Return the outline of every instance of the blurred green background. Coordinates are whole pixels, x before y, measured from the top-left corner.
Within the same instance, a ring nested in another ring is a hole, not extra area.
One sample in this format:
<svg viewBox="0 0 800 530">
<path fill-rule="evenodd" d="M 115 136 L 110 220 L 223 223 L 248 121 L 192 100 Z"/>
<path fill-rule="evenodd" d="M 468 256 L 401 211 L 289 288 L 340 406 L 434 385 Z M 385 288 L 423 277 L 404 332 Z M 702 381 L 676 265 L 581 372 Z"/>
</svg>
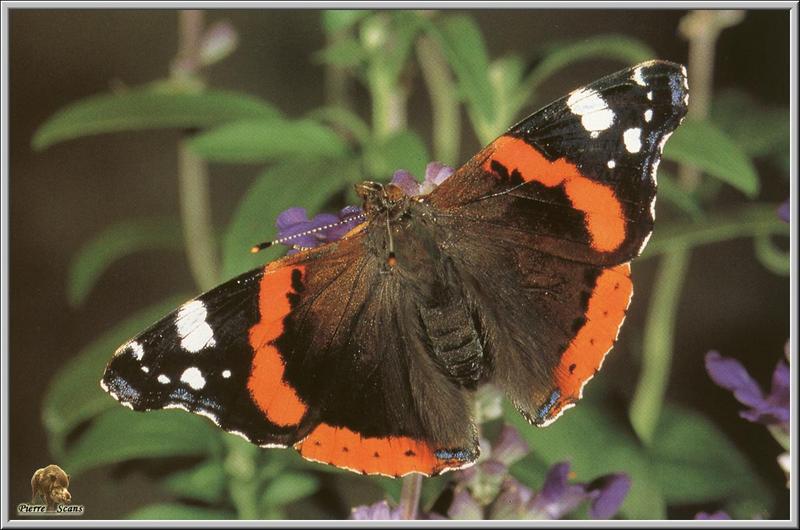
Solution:
<svg viewBox="0 0 800 530">
<path fill-rule="evenodd" d="M 124 257 L 108 268 L 80 306 L 68 303 L 67 279 L 72 261 L 85 243 L 113 224 L 136 218 L 178 218 L 177 131 L 126 132 L 58 143 L 38 153 L 30 147 L 35 131 L 58 110 L 76 100 L 117 87 L 138 85 L 166 76 L 177 49 L 177 13 L 172 10 L 10 10 L 10 321 L 11 367 L 10 508 L 27 499 L 32 471 L 54 461 L 42 421 L 43 398 L 58 371 L 88 344 L 133 313 L 175 294 L 198 292 L 182 249 L 149 251 Z M 789 279 L 766 270 L 754 256 L 752 240 L 732 240 L 695 250 L 678 305 L 672 370 L 667 391 L 669 401 L 699 411 L 719 427 L 750 462 L 776 505 L 772 517 L 788 517 L 788 494 L 775 459 L 781 450 L 766 430 L 738 419 L 735 400 L 712 384 L 702 366 L 702 356 L 711 348 L 743 360 L 758 381 L 765 384 L 789 334 Z M 231 56 L 207 70 L 208 85 L 261 97 L 294 119 L 325 103 L 324 65 L 312 58 L 326 43 L 318 10 L 216 10 L 207 12 L 207 23 L 228 19 L 239 33 L 239 46 Z M 471 15 L 483 34 L 491 59 L 513 52 L 533 67 L 537 49 L 606 34 L 621 34 L 644 42 L 661 58 L 685 63 L 688 45 L 676 32 L 685 10 L 493 10 L 446 13 Z M 715 94 L 738 89 L 767 110 L 788 107 L 789 20 L 787 11 L 751 10 L 740 24 L 723 32 L 718 43 L 714 79 Z M 148 503 L 166 499 L 153 479 L 164 471 L 158 462 L 140 460 L 117 466 L 89 469 L 72 482 L 73 501 L 87 505 L 86 518 L 118 518 Z M 599 376 L 586 390 L 623 417 L 636 386 L 647 305 L 656 277 L 656 259 L 633 264 L 636 294 L 620 339 Z M 211 164 L 212 223 L 221 233 L 263 167 L 243 164 Z M 525 106 L 506 126 L 558 96 L 624 66 L 617 61 L 593 59 L 560 70 L 539 88 L 535 103 Z M 345 515 L 351 503 L 373 501 L 377 489 L 358 476 L 346 477 L 348 496 L 325 497 L 325 486 L 313 498 L 314 509 L 287 513 L 296 517 Z M 431 146 L 431 105 L 418 70 L 411 69 L 408 126 Z M 761 187 L 758 200 L 776 204 L 788 197 L 788 172 L 779 165 L 755 158 Z M 465 117 L 458 161 L 464 161 L 482 146 Z M 741 192 L 724 187 L 715 195 L 715 209 L 742 204 Z M 355 110 L 366 119 L 370 111 L 369 92 L 357 85 L 351 95 Z M 707 504 L 684 499 L 669 515 L 684 518 Z M 263 239 L 274 235 L 273 217 L 263 218 Z M 601 454 L 609 448 L 599 442 L 594 450 Z M 567 423 L 581 406 L 558 421 Z M 80 428 L 67 441 L 80 439 Z"/>
</svg>

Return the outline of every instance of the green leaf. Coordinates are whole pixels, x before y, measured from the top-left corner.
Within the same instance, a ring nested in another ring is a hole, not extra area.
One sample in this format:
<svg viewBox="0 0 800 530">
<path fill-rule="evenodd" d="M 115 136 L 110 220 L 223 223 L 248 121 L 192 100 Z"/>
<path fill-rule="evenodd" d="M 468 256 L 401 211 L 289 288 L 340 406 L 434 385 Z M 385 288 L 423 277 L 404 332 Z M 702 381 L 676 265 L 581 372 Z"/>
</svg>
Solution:
<svg viewBox="0 0 800 530">
<path fill-rule="evenodd" d="M 43 401 L 42 422 L 49 435 L 50 448 L 53 456 L 61 458 L 65 449 L 64 442 L 68 434 L 82 422 L 106 410 L 119 405 L 99 387 L 99 382 L 106 365 L 110 360 L 117 347 L 189 298 L 189 294 L 166 300 L 136 313 L 105 333 L 81 351 L 59 370 L 48 387 Z"/>
<path fill-rule="evenodd" d="M 790 114 L 788 108 L 768 107 L 757 102 L 748 93 L 734 89 L 729 89 L 715 96 L 712 105 L 712 121 L 722 129 L 748 156 L 757 157 L 788 152 L 790 126 L 789 121 Z"/>
<path fill-rule="evenodd" d="M 595 59 L 606 59 L 615 60 L 628 65 L 632 65 L 657 57 L 656 53 L 642 41 L 623 35 L 612 34 L 596 36 L 572 43 L 561 43 L 550 48 L 554 51 L 549 52 L 529 75 L 524 83 L 531 93 L 535 92 L 543 82 L 559 70 L 577 62 Z"/>
<path fill-rule="evenodd" d="M 262 499 L 262 503 L 264 507 L 272 507 L 281 506 L 295 501 L 311 495 L 319 489 L 319 480 L 314 475 L 307 473 L 285 473 L 278 476 L 268 484 L 264 491 Z"/>
<path fill-rule="evenodd" d="M 167 491 L 180 497 L 204 502 L 212 504 L 220 502 L 225 497 L 226 481 L 225 470 L 222 461 L 215 459 L 209 459 L 190 469 L 171 474 L 164 482 L 164 486 Z"/>
<path fill-rule="evenodd" d="M 369 126 L 358 115 L 344 107 L 338 106 L 326 106 L 314 110 L 308 114 L 308 118 L 324 122 L 326 122 L 334 126 L 343 129 L 352 134 L 353 138 L 360 144 L 365 144 L 369 141 L 370 133 Z"/>
<path fill-rule="evenodd" d="M 197 136 L 190 141 L 190 147 L 198 154 L 207 160 L 221 162 L 242 162 L 255 163 L 279 160 L 291 157 L 300 157 L 304 159 L 345 156 L 347 149 L 345 142 L 328 128 L 310 119 L 291 120 L 273 119 L 259 120 L 247 119 L 228 123 Z"/>
<path fill-rule="evenodd" d="M 524 105 L 529 97 L 529 91 L 522 83 L 522 77 L 525 66 L 522 60 L 516 55 L 495 60 L 490 66 L 489 77 L 495 95 L 496 109 L 494 123 L 491 129 L 487 129 L 480 139 L 483 143 L 488 143 L 503 132 L 514 120 L 520 110 Z"/>
<path fill-rule="evenodd" d="M 629 409 L 630 422 L 639 439 L 646 445 L 652 444 L 664 401 L 672 363 L 676 321 L 680 299 L 691 256 L 690 249 L 679 248 L 663 255 L 653 284 L 659 286 L 652 295 L 649 302 L 642 346 L 642 363 L 636 388 Z"/>
<path fill-rule="evenodd" d="M 179 221 L 168 219 L 142 219 L 121 222 L 108 228 L 83 245 L 74 258 L 70 267 L 67 283 L 67 294 L 69 302 L 73 307 L 83 303 L 98 279 L 115 261 L 132 253 L 148 250 L 165 249 L 173 250 L 181 248 L 182 234 Z"/>
<path fill-rule="evenodd" d="M 495 113 L 495 102 L 489 75 L 489 57 L 483 37 L 478 26 L 472 17 L 461 15 L 440 18 L 436 23 L 428 26 L 428 31 L 438 40 L 447 59 L 456 76 L 461 93 L 468 103 L 475 123 L 492 123 Z"/>
<path fill-rule="evenodd" d="M 322 24 L 325 31 L 330 34 L 337 33 L 350 28 L 360 21 L 364 17 L 368 16 L 371 12 L 370 10 L 353 10 L 338 9 L 334 10 L 327 10 L 322 12 Z"/>
<path fill-rule="evenodd" d="M 662 169 L 658 169 L 658 199 L 668 202 L 686 214 L 694 221 L 700 221 L 705 215 L 700 204 L 695 195 L 680 188 L 677 183 L 675 177 L 671 174 Z"/>
<path fill-rule="evenodd" d="M 446 476 L 435 476 L 426 478 L 422 481 L 422 485 L 420 499 L 421 510 L 426 512 L 430 510 L 446 488 L 451 484 L 451 479 Z M 395 482 L 399 482 L 402 488 L 402 481 L 395 480 Z"/>
<path fill-rule="evenodd" d="M 236 519 L 235 514 L 229 511 L 189 506 L 177 503 L 157 503 L 145 506 L 130 513 L 126 517 L 127 519 L 150 520 L 213 520 Z"/>
<path fill-rule="evenodd" d="M 399 502 L 402 488 L 402 480 L 380 476 L 372 477 L 372 481 L 383 489 L 386 498 L 395 504 Z"/>
<path fill-rule="evenodd" d="M 69 448 L 63 460 L 63 465 L 73 475 L 96 467 L 139 458 L 212 455 L 219 450 L 220 437 L 216 427 L 207 419 L 184 411 L 166 410 L 151 411 L 146 413 L 136 412 L 118 406 L 100 415 L 73 446 Z"/>
<path fill-rule="evenodd" d="M 666 505 L 660 485 L 653 479 L 648 457 L 624 424 L 616 415 L 585 399 L 578 406 L 566 412 L 564 416 L 549 427 L 539 428 L 530 426 L 510 404 L 506 404 L 506 420 L 517 428 L 529 444 L 535 457 L 549 466 L 562 461 L 570 461 L 578 481 L 587 482 L 608 473 L 625 472 L 631 477 L 632 485 L 622 507 L 622 513 L 630 519 L 664 519 L 666 515 Z M 515 472 L 520 473 L 520 465 L 516 465 Z M 537 463 L 536 470 L 542 469 Z"/>
<path fill-rule="evenodd" d="M 652 461 L 653 477 L 660 485 L 668 502 L 672 504 L 698 504 L 735 497 L 748 499 L 763 503 L 769 503 L 768 488 L 758 476 L 746 458 L 717 427 L 701 415 L 682 407 L 667 404 L 664 408 L 652 447 L 649 452 Z"/>
<path fill-rule="evenodd" d="M 293 206 L 305 207 L 312 216 L 337 191 L 343 189 L 348 182 L 359 175 L 358 167 L 353 161 L 341 160 L 312 160 L 306 161 L 296 160 L 272 167 L 262 174 L 248 190 L 236 210 L 223 238 L 223 258 L 222 277 L 228 278 L 257 267 L 279 256 L 285 249 L 281 244 L 257 254 L 250 254 L 252 245 L 276 237 L 275 220 L 281 212 Z"/>
<path fill-rule="evenodd" d="M 89 97 L 69 105 L 48 119 L 36 132 L 33 139 L 33 148 L 40 150 L 58 142 L 94 134 L 162 128 L 204 128 L 239 119 L 277 119 L 279 112 L 269 104 L 259 99 L 235 92 L 212 90 L 199 93 L 170 93 L 148 88 L 134 88 L 118 94 L 102 94 Z"/>
<path fill-rule="evenodd" d="M 751 161 L 732 139 L 709 121 L 687 120 L 675 132 L 665 146 L 664 153 L 665 159 L 692 166 L 732 186 L 751 198 L 757 196 L 760 186 L 756 171 Z"/>
<path fill-rule="evenodd" d="M 419 180 L 424 176 L 426 166 L 430 160 L 427 148 L 418 135 L 410 131 L 402 131 L 389 136 L 384 140 L 367 146 L 364 153 L 364 160 L 368 173 L 377 180 L 387 181 L 396 170 L 403 169 L 409 171 Z"/>
<path fill-rule="evenodd" d="M 513 464 L 510 469 L 510 473 L 521 482 L 533 489 L 537 489 L 541 487 L 548 470 L 548 466 L 534 453 L 530 453 Z"/>
<path fill-rule="evenodd" d="M 313 56 L 315 60 L 327 64 L 344 68 L 355 67 L 366 61 L 367 55 L 360 42 L 353 37 L 348 38 L 339 40 L 333 42 L 323 49 L 316 52 Z"/>
</svg>

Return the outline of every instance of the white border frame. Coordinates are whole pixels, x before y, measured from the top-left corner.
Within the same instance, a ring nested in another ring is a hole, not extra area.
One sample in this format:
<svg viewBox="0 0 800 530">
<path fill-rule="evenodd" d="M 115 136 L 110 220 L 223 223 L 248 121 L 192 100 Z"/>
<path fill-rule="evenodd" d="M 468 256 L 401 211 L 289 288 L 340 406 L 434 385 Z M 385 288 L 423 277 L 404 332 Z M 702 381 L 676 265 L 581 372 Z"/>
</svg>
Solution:
<svg viewBox="0 0 800 530">
<path fill-rule="evenodd" d="M 360 2 L 350 1 L 271 1 L 194 2 L 180 1 L 147 2 L 135 1 L 107 2 L 76 1 L 71 2 L 37 1 L 4 1 L 0 13 L 0 34 L 2 38 L 2 91 L 0 111 L 2 115 L 0 157 L 2 164 L 0 177 L 1 245 L 0 273 L 2 289 L 0 300 L 0 344 L 2 396 L 0 400 L 2 436 L 0 440 L 2 477 L 0 483 L 1 490 L 0 525 L 8 528 L 79 527 L 148 527 L 155 523 L 164 527 L 310 527 L 347 527 L 354 526 L 387 527 L 406 526 L 477 527 L 481 526 L 510 527 L 550 526 L 569 527 L 595 526 L 600 527 L 668 527 L 685 526 L 798 528 L 798 498 L 797 380 L 798 372 L 798 182 L 797 49 L 798 1 L 738 2 L 713 1 L 705 2 L 674 1 L 652 2 L 555 1 L 532 2 L 488 1 L 429 2 L 411 1 Z M 31 520 L 9 519 L 8 457 L 9 399 L 9 294 L 7 289 L 9 278 L 9 50 L 9 9 L 64 9 L 113 9 L 152 8 L 175 9 L 187 8 L 218 9 L 288 8 L 297 9 L 358 8 L 409 9 L 417 8 L 440 9 L 544 9 L 548 8 L 633 9 L 785 9 L 790 11 L 790 223 L 790 317 L 791 433 L 790 516 L 789 520 L 732 521 L 658 520 L 566 521 L 397 521 L 302 520 L 266 521 L 142 521 L 71 519 Z"/>
</svg>

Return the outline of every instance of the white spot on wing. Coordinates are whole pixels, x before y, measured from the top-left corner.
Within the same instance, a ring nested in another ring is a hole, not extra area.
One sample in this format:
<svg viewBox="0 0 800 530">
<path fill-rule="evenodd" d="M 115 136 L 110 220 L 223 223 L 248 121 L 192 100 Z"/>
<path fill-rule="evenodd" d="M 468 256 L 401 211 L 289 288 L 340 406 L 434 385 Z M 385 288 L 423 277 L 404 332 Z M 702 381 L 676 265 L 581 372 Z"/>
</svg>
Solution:
<svg viewBox="0 0 800 530">
<path fill-rule="evenodd" d="M 610 169 L 611 169 L 615 168 L 616 164 L 617 163 L 613 160 L 609 160 L 607 163 L 607 167 Z"/>
<path fill-rule="evenodd" d="M 226 369 L 221 373 L 222 377 L 226 379 L 231 377 L 231 371 Z"/>
<path fill-rule="evenodd" d="M 164 374 L 160 374 L 157 378 L 158 382 L 162 384 L 168 384 L 172 381 L 169 377 Z"/>
<path fill-rule="evenodd" d="M 193 300 L 183 305 L 179 310 L 175 322 L 178 334 L 181 338 L 181 346 L 186 350 L 193 353 L 197 352 L 208 346 L 215 346 L 215 341 L 212 328 L 206 321 L 207 315 L 207 309 L 201 300 Z"/>
<path fill-rule="evenodd" d="M 650 122 L 652 120 L 653 112 L 651 109 L 649 109 L 644 112 L 644 118 L 646 122 Z"/>
<path fill-rule="evenodd" d="M 182 374 L 180 378 L 181 381 L 187 384 L 192 388 L 196 390 L 199 390 L 205 387 L 206 381 L 201 372 L 197 367 L 188 367 Z"/>
<path fill-rule="evenodd" d="M 141 366 L 141 371 L 145 373 L 149 373 L 149 367 L 147 366 Z"/>
<path fill-rule="evenodd" d="M 642 86 L 646 86 L 646 83 L 643 77 L 642 72 L 642 68 L 640 67 L 634 70 L 632 77 L 633 81 L 636 82 L 637 85 Z"/>
<path fill-rule="evenodd" d="M 128 346 L 132 353 L 135 359 L 141 361 L 144 355 L 144 350 L 142 345 L 136 341 L 131 341 Z"/>
<path fill-rule="evenodd" d="M 614 114 L 600 94 L 595 91 L 590 89 L 582 88 L 571 93 L 567 101 L 567 105 L 571 112 L 581 117 L 581 122 L 585 130 L 595 133 L 608 129 L 613 124 L 614 118 Z M 593 134 L 592 137 L 597 137 L 597 134 Z"/>
<path fill-rule="evenodd" d="M 627 151 L 631 153 L 638 153 L 641 149 L 641 128 L 631 128 L 626 130 L 623 134 L 623 138 Z"/>
<path fill-rule="evenodd" d="M 653 92 L 651 91 L 649 91 L 646 96 L 647 96 L 647 99 L 652 101 L 653 99 Z"/>
<path fill-rule="evenodd" d="M 100 383 L 100 387 L 104 390 L 102 391 L 108 392 L 109 390 L 107 384 L 101 378 Z"/>
</svg>

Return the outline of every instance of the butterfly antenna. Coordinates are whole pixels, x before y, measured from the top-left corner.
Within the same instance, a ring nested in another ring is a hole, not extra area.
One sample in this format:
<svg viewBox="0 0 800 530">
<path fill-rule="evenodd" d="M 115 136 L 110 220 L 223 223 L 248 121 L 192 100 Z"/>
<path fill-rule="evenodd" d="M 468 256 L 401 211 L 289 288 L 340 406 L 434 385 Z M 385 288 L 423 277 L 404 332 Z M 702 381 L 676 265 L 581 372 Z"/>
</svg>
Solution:
<svg viewBox="0 0 800 530">
<path fill-rule="evenodd" d="M 361 214 L 354 215 L 344 218 L 337 222 L 324 225 L 295 234 L 269 241 L 260 243 L 251 247 L 250 252 L 255 253 L 270 247 L 276 244 L 288 242 L 294 239 L 302 237 L 311 234 L 330 229 L 355 220 L 362 220 L 366 218 L 366 213 L 359 213 Z M 312 247 L 295 247 L 301 250 L 304 250 Z"/>
</svg>

